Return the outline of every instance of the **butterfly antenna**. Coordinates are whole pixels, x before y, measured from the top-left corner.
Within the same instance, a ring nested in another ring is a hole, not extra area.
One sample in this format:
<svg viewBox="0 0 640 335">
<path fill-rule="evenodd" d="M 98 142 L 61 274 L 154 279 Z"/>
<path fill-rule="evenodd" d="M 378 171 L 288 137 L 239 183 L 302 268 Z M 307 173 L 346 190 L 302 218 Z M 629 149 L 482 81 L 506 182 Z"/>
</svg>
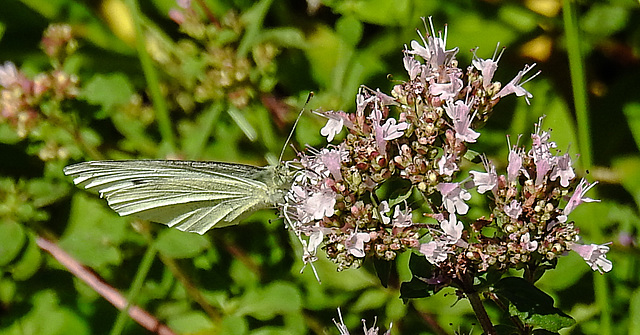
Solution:
<svg viewBox="0 0 640 335">
<path fill-rule="evenodd" d="M 292 137 L 298 123 L 307 105 L 314 94 L 313 92 L 309 92 L 308 96 L 302 109 L 299 113 L 294 123 L 291 131 L 285 142 L 285 143 L 283 147 L 279 158 L 279 162 L 281 163 L 283 158 L 284 153 Z"/>
</svg>

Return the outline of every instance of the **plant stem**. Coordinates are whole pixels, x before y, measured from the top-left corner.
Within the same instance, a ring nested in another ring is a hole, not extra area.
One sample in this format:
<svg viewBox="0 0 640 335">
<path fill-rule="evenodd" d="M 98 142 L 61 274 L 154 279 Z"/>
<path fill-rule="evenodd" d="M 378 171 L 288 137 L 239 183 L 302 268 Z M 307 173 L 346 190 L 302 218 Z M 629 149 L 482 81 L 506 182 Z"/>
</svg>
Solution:
<svg viewBox="0 0 640 335">
<path fill-rule="evenodd" d="M 592 153 L 592 143 L 591 139 L 586 82 L 584 67 L 584 59 L 580 41 L 580 35 L 578 21 L 574 8 L 572 5 L 576 0 L 563 0 L 563 16 L 572 87 L 574 96 L 574 103 L 576 111 L 576 119 L 578 135 L 578 143 L 580 150 L 580 160 L 585 170 L 589 170 L 593 164 Z M 612 312 L 610 306 L 611 294 L 607 284 L 607 278 L 596 272 L 594 274 L 594 287 L 596 302 L 600 309 L 600 320 L 598 332 L 602 335 L 612 334 Z M 594 235 L 601 236 L 602 232 L 596 229 Z"/>
<path fill-rule="evenodd" d="M 493 335 L 497 334 L 493 325 L 481 300 L 480 296 L 473 286 L 473 279 L 469 275 L 458 272 L 458 277 L 460 280 L 463 292 L 468 299 L 477 318 L 485 334 L 489 335 Z"/>
<path fill-rule="evenodd" d="M 521 334 L 528 334 L 528 331 L 526 327 L 518 317 L 514 315 L 510 315 L 510 319 L 519 330 L 520 330 Z M 506 313 L 510 312 L 509 311 L 507 306 L 500 300 L 496 294 L 490 292 L 489 296 L 492 301 L 502 310 Z"/>
<path fill-rule="evenodd" d="M 55 243 L 41 236 L 36 236 L 36 244 L 43 250 L 47 252 L 72 274 L 85 283 L 117 308 L 124 311 L 140 325 L 151 332 L 162 335 L 177 335 L 169 327 L 163 324 L 152 315 L 138 306 L 132 304 L 119 292 L 114 288 L 106 283 L 95 274 L 86 268 L 63 250 Z"/>
<path fill-rule="evenodd" d="M 576 113 L 576 118 L 578 137 L 578 143 L 580 151 L 580 160 L 585 170 L 590 169 L 592 164 L 592 157 L 590 129 L 586 81 L 584 69 L 584 62 L 577 21 L 572 5 L 573 0 L 563 0 L 563 17 L 565 30 L 567 54 L 568 53 L 571 82 L 574 98 L 574 106 Z"/>
<path fill-rule="evenodd" d="M 161 92 L 158 75 L 153 65 L 151 57 L 147 51 L 146 46 L 146 41 L 142 26 L 142 14 L 139 9 L 136 0 L 128 0 L 126 3 L 132 16 L 136 34 L 136 44 L 138 55 L 146 80 L 158 123 L 159 130 L 164 144 L 168 146 L 171 151 L 175 151 L 175 140 L 173 132 L 172 125 L 167 104 Z"/>
<path fill-rule="evenodd" d="M 116 319 L 116 321 L 109 335 L 121 335 L 128 319 L 127 316 L 132 305 L 132 303 L 138 295 L 141 289 L 145 279 L 153 263 L 156 253 L 154 245 L 150 244 L 144 254 L 128 294 L 126 305 L 120 311 Z"/>
</svg>

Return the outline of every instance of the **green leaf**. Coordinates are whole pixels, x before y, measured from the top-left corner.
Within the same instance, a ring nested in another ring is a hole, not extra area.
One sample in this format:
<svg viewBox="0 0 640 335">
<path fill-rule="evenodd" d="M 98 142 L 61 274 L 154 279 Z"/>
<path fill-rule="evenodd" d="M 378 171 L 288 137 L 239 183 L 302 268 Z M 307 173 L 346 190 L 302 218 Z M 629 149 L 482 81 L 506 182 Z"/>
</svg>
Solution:
<svg viewBox="0 0 640 335">
<path fill-rule="evenodd" d="M 350 309 L 350 312 L 356 313 L 357 312 L 364 312 L 368 310 L 376 309 L 382 307 L 388 301 L 390 297 L 385 291 L 376 288 L 367 290 L 361 294 L 353 305 Z"/>
<path fill-rule="evenodd" d="M 0 278 L 0 301 L 3 305 L 8 306 L 13 302 L 16 297 L 16 293 L 18 292 L 18 285 L 15 281 L 8 277 Z"/>
<path fill-rule="evenodd" d="M 13 261 L 20 253 L 26 241 L 26 235 L 21 225 L 14 221 L 10 220 L 3 220 L 0 224 L 0 266 L 6 265 Z"/>
<path fill-rule="evenodd" d="M 40 267 L 42 260 L 42 255 L 40 250 L 36 243 L 34 238 L 30 238 L 26 249 L 23 254 L 18 261 L 11 269 L 12 276 L 15 280 L 19 281 L 23 281 L 28 279 L 32 277 L 37 271 Z"/>
<path fill-rule="evenodd" d="M 610 36 L 625 28 L 629 20 L 629 11 L 623 7 L 602 3 L 596 3 L 588 8 L 589 10 L 580 21 L 585 32 L 593 35 L 605 37 L 606 36 Z"/>
<path fill-rule="evenodd" d="M 238 316 L 231 315 L 225 317 L 222 321 L 221 325 L 220 334 L 239 335 L 243 335 L 248 333 L 248 325 L 246 319 Z"/>
<path fill-rule="evenodd" d="M 393 263 L 394 262 L 390 261 L 381 260 L 377 258 L 373 260 L 374 267 L 376 271 L 376 274 L 380 280 L 381 285 L 386 288 L 388 284 L 388 282 L 391 272 Z"/>
<path fill-rule="evenodd" d="M 400 290 L 400 298 L 404 300 L 422 298 L 430 296 L 435 292 L 435 286 L 430 284 L 426 283 L 426 279 L 431 277 L 433 268 L 433 265 L 427 261 L 425 257 L 414 253 L 412 253 L 409 262 L 409 269 L 411 270 L 413 277 L 409 282 L 402 282 Z"/>
<path fill-rule="evenodd" d="M 631 295 L 629 303 L 629 313 L 628 315 L 632 316 L 636 315 L 640 315 L 640 289 L 636 289 Z M 628 332 L 629 335 L 640 335 L 640 318 L 636 317 L 631 317 L 630 320 Z"/>
<path fill-rule="evenodd" d="M 55 183 L 50 180 L 42 179 L 38 178 L 29 180 L 27 186 L 28 193 L 32 195 L 34 207 L 43 207 L 54 203 L 67 195 L 70 188 L 68 183 Z"/>
<path fill-rule="evenodd" d="M 290 283 L 284 282 L 275 282 L 262 289 L 255 289 L 250 291 L 241 298 L 240 306 L 237 312 L 242 315 L 250 315 L 260 320 L 269 320 L 280 314 L 299 313 L 302 308 L 302 298 L 300 293 L 297 288 Z"/>
<path fill-rule="evenodd" d="M 417 277 L 413 277 L 410 282 L 402 282 L 400 289 L 400 298 L 404 300 L 412 299 L 416 299 L 428 297 L 432 295 L 433 285 L 428 284 L 423 280 Z"/>
<path fill-rule="evenodd" d="M 210 247 L 210 241 L 204 236 L 193 233 L 183 232 L 176 229 L 163 229 L 158 236 L 155 242 L 155 246 L 160 253 L 165 256 L 178 259 L 191 258 L 197 256 Z"/>
<path fill-rule="evenodd" d="M 82 192 L 77 192 L 72 199 L 69 225 L 59 241 L 60 247 L 76 257 L 80 262 L 93 268 L 98 268 L 108 264 L 117 265 L 121 264 L 122 256 L 119 245 L 125 240 L 129 219 L 119 216 L 106 207 L 104 200 L 93 199 Z"/>
<path fill-rule="evenodd" d="M 290 48 L 297 48 L 302 49 L 306 48 L 306 43 L 304 38 L 304 34 L 298 29 L 292 28 L 274 28 L 270 29 L 264 29 L 258 37 L 260 42 L 268 41 L 273 43 L 279 46 Z"/>
<path fill-rule="evenodd" d="M 511 315 L 518 316 L 523 322 L 536 328 L 541 328 L 549 331 L 556 332 L 561 329 L 571 326 L 575 324 L 575 320 L 558 309 L 553 306 L 554 303 L 553 298 L 522 278 L 514 277 L 507 277 L 499 281 L 494 287 L 495 293 L 509 301 L 509 310 Z"/>
<path fill-rule="evenodd" d="M 637 205 L 640 206 L 640 178 L 638 178 L 638 171 L 640 171 L 640 156 L 635 155 L 633 156 L 628 156 L 615 159 L 612 165 L 612 170 L 617 173 L 622 185 L 634 198 Z"/>
<path fill-rule="evenodd" d="M 86 320 L 84 320 L 70 309 L 61 306 L 56 293 L 52 290 L 43 290 L 36 293 L 30 298 L 32 307 L 28 312 L 23 314 L 12 323 L 7 326 L 3 323 L 2 334 L 27 334 L 50 335 L 64 335 L 69 334 L 80 335 L 91 334 L 90 330 Z M 7 322 L 11 319 L 7 317 Z"/>
<path fill-rule="evenodd" d="M 631 132 L 636 143 L 636 147 L 640 148 L 640 102 L 633 102 L 628 104 L 624 105 L 623 110 L 627 120 L 627 124 Z"/>
<path fill-rule="evenodd" d="M 200 311 L 191 311 L 184 314 L 181 314 L 170 318 L 167 323 L 169 327 L 178 333 L 183 334 L 188 334 L 207 333 L 212 331 L 215 329 L 214 325 L 211 321 L 206 314 Z"/>
<path fill-rule="evenodd" d="M 336 1 L 334 9 L 345 16 L 352 15 L 361 21 L 381 25 L 395 26 L 404 24 L 411 15 L 414 4 L 410 1 L 406 0 L 391 1 L 383 0 L 349 0 L 347 1 Z"/>
<path fill-rule="evenodd" d="M 360 42 L 364 28 L 362 23 L 353 16 L 344 16 L 340 17 L 336 23 L 336 30 L 337 34 L 341 37 L 343 41 L 350 45 L 354 47 Z"/>
<path fill-rule="evenodd" d="M 113 73 L 115 74 L 101 75 L 96 75 L 90 79 L 80 93 L 80 96 L 84 98 L 89 103 L 101 106 L 107 111 L 111 110 L 115 107 L 128 103 L 134 93 L 134 90 L 127 77 L 119 73 Z"/>
</svg>

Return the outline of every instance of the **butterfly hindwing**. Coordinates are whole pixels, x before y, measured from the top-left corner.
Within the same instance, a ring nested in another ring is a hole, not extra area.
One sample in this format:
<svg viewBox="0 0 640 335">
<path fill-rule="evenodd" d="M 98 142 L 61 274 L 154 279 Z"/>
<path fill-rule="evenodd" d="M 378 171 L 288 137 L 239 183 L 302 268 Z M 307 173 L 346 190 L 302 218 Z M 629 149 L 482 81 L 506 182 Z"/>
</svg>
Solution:
<svg viewBox="0 0 640 335">
<path fill-rule="evenodd" d="M 106 199 L 110 207 L 121 215 L 133 215 L 140 218 L 162 223 L 186 231 L 197 232 L 201 234 L 214 227 L 222 227 L 234 224 L 244 215 L 256 210 L 273 206 L 279 197 L 277 185 L 273 185 L 274 167 L 257 167 L 248 165 L 213 162 L 156 160 L 129 160 L 127 161 L 96 161 L 80 163 L 68 166 L 64 170 L 65 174 L 73 176 L 74 182 L 88 189 L 95 189 Z"/>
</svg>

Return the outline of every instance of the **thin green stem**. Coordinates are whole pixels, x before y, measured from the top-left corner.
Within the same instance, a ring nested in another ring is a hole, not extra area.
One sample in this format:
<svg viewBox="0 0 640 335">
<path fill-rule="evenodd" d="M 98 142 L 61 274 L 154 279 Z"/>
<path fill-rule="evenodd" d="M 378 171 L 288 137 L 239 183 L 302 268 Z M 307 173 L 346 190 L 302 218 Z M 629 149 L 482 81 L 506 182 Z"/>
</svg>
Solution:
<svg viewBox="0 0 640 335">
<path fill-rule="evenodd" d="M 156 249 L 151 243 L 145 253 L 140 263 L 140 265 L 134 279 L 127 297 L 127 303 L 126 307 L 120 310 L 115 323 L 109 334 L 111 335 L 118 335 L 122 334 L 127 321 L 129 318 L 129 309 L 138 295 L 146 277 L 153 263 L 156 253 Z"/>
<path fill-rule="evenodd" d="M 175 151 L 175 140 L 168 108 L 160 89 L 158 75 L 152 61 L 151 57 L 147 51 L 145 37 L 142 26 L 142 14 L 139 9 L 136 0 L 127 0 L 126 2 L 133 19 L 136 35 L 136 46 L 143 72 L 145 76 L 158 123 L 159 131 L 163 142 L 171 151 Z"/>
<path fill-rule="evenodd" d="M 274 0 L 262 0 L 257 3 L 242 15 L 242 20 L 246 25 L 246 31 L 238 47 L 237 56 L 238 58 L 242 58 L 246 57 L 251 49 L 256 43 L 265 17 L 273 1 Z"/>
<path fill-rule="evenodd" d="M 580 34 L 576 15 L 572 5 L 575 0 L 563 0 L 563 17 L 566 34 L 567 51 L 569 59 L 570 69 L 576 116 L 580 154 L 580 159 L 585 170 L 589 170 L 593 164 L 592 157 L 592 145 L 591 141 L 587 94 L 583 55 L 580 43 Z M 611 310 L 609 306 L 610 294 L 606 278 L 598 273 L 594 273 L 594 287 L 596 302 L 599 307 L 601 313 L 598 333 L 604 335 L 612 334 L 612 321 Z M 595 233 L 599 235 L 600 231 Z"/>
<path fill-rule="evenodd" d="M 574 97 L 574 102 L 576 113 L 576 119 L 581 162 L 585 170 L 591 169 L 592 164 L 592 148 L 590 132 L 590 128 L 586 82 L 584 67 L 584 62 L 580 40 L 580 35 L 576 17 L 572 5 L 573 0 L 563 0 L 563 16 L 566 38 L 566 46 L 568 55 L 572 89 Z"/>
</svg>

